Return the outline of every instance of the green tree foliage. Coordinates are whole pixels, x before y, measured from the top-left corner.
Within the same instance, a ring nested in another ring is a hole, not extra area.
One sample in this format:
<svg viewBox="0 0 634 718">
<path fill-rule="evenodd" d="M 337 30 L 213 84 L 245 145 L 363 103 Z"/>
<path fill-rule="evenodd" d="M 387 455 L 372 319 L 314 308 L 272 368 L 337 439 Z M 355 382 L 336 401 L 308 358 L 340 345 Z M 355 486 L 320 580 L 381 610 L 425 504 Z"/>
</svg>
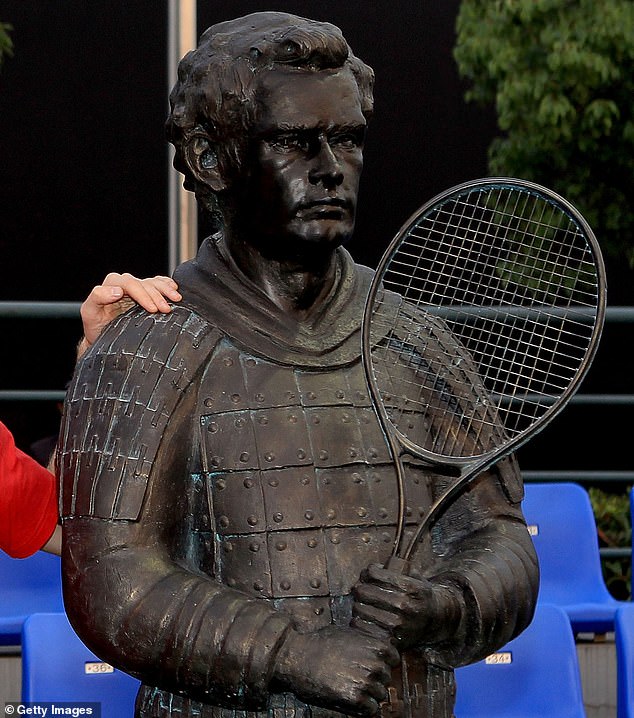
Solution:
<svg viewBox="0 0 634 718">
<path fill-rule="evenodd" d="M 462 0 L 457 21 L 457 42 L 454 53 L 460 73 L 468 82 L 467 100 L 495 106 L 501 135 L 489 147 L 489 169 L 492 175 L 517 176 L 549 186 L 573 202 L 587 218 L 605 250 L 622 257 L 634 268 L 634 2 L 630 0 Z"/>
<path fill-rule="evenodd" d="M 9 32 L 13 29 L 11 25 L 0 22 L 0 67 L 2 66 L 4 57 L 11 57 L 13 54 L 13 43 L 9 34 Z"/>
<path fill-rule="evenodd" d="M 629 487 L 624 494 L 617 494 L 605 492 L 596 487 L 590 487 L 589 493 L 596 521 L 600 545 L 611 548 L 624 548 L 629 549 L 632 545 L 632 528 L 630 518 L 630 510 Z M 610 592 L 618 599 L 627 600 L 632 598 L 632 557 L 610 559 L 604 558 L 602 562 L 603 573 Z"/>
</svg>

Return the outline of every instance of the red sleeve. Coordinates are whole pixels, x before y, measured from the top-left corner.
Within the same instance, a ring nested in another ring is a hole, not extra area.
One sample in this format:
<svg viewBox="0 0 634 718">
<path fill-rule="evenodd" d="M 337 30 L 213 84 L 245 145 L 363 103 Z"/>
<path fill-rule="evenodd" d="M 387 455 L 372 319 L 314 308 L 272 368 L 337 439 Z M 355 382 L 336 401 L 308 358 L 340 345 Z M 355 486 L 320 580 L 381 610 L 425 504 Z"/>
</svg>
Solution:
<svg viewBox="0 0 634 718">
<path fill-rule="evenodd" d="M 0 548 L 14 558 L 24 558 L 41 549 L 51 536 L 56 525 L 58 516 L 56 482 L 52 474 L 33 459 L 16 448 L 12 435 L 0 421 Z"/>
</svg>

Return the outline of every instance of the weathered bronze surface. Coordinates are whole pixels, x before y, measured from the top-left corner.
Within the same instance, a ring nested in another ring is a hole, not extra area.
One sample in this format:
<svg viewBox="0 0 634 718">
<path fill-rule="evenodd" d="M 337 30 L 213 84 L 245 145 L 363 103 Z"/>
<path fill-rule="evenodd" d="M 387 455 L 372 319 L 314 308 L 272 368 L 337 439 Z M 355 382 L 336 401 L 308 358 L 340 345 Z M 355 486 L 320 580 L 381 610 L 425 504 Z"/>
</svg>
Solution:
<svg viewBox="0 0 634 718">
<path fill-rule="evenodd" d="M 78 367 L 65 406 L 59 457 L 62 476 L 63 564 L 67 613 L 83 640 L 100 656 L 143 680 L 136 716 L 268 716 L 382 715 L 450 718 L 454 701 L 453 667 L 484 657 L 521 631 L 531 619 L 538 582 L 536 558 L 520 509 L 522 486 L 516 465 L 509 460 L 483 474 L 435 526 L 433 540 L 414 555 L 409 576 L 383 568 L 392 548 L 398 511 L 393 463 L 366 389 L 360 358 L 360 322 L 371 271 L 354 263 L 342 245 L 352 236 L 366 125 L 372 113 L 373 72 L 352 53 L 337 27 L 279 13 L 259 13 L 211 27 L 180 65 L 166 130 L 176 149 L 175 164 L 218 230 L 175 275 L 184 298 L 168 316 L 132 310 L 113 322 Z M 413 525 L 450 478 L 414 461 L 407 466 L 407 526 Z M 376 626 L 371 632 L 351 625 L 354 616 Z"/>
</svg>

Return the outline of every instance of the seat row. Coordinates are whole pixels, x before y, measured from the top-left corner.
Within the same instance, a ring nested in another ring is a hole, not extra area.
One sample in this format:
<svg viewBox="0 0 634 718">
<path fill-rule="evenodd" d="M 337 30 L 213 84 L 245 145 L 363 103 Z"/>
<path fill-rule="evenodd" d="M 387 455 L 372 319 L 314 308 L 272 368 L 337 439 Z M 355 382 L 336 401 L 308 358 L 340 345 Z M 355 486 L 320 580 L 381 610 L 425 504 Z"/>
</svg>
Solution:
<svg viewBox="0 0 634 718">
<path fill-rule="evenodd" d="M 584 718 L 585 714 L 575 642 L 575 634 L 614 632 L 617 657 L 617 718 L 634 718 L 634 603 L 615 600 L 608 591 L 603 577 L 594 515 L 587 491 L 575 483 L 551 483 L 547 484 L 527 484 L 523 510 L 538 555 L 540 566 L 540 591 L 535 617 L 527 630 L 502 649 L 483 661 L 456 670 L 457 694 L 456 718 Z M 634 488 L 630 504 L 634 525 Z"/>
<path fill-rule="evenodd" d="M 515 718 L 584 716 L 574 636 L 582 632 L 606 633 L 614 630 L 617 649 L 618 718 L 634 718 L 634 603 L 615 600 L 609 593 L 602 576 L 594 516 L 587 491 L 573 483 L 527 484 L 523 508 L 540 562 L 540 593 L 535 617 L 530 627 L 519 637 L 485 660 L 457 670 L 458 694 L 455 718 Z M 138 681 L 104 664 L 85 647 L 73 632 L 63 611 L 59 558 L 41 552 L 20 562 L 0 554 L 0 645 L 22 645 L 23 667 L 23 700 L 107 700 L 121 700 L 126 705 L 133 705 Z M 50 645 L 59 649 L 59 659 L 50 661 Z M 133 715 L 132 711 L 114 710 L 103 715 Z M 634 493 L 632 489 L 632 512 L 634 516 Z"/>
<path fill-rule="evenodd" d="M 573 636 L 567 616 L 561 608 L 545 604 L 538 606 L 533 623 L 523 634 L 488 659 L 457 670 L 456 718 L 490 718 L 497 716 L 508 718 L 585 718 L 582 694 Z M 22 700 L 26 702 L 55 702 L 76 701 L 101 703 L 101 715 L 132 716 L 138 681 L 100 661 L 77 637 L 63 613 L 32 614 L 24 623 L 22 642 Z M 55 646 L 56 660 L 51 660 L 51 646 Z"/>
</svg>

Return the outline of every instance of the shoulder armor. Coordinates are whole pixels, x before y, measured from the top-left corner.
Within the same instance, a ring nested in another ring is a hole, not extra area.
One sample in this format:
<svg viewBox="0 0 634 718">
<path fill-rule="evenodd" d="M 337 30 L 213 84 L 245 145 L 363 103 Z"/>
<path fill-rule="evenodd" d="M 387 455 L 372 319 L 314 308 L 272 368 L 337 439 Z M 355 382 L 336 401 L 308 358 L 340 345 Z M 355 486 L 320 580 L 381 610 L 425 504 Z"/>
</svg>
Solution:
<svg viewBox="0 0 634 718">
<path fill-rule="evenodd" d="M 150 314 L 139 308 L 132 309 L 112 322 L 78 365 L 66 398 L 58 450 L 58 465 L 61 477 L 60 512 L 62 518 L 80 516 L 136 520 L 140 513 L 151 469 L 168 421 L 184 393 L 217 343 L 220 335 L 217 329 L 185 307 L 175 306 L 170 314 Z"/>
</svg>

